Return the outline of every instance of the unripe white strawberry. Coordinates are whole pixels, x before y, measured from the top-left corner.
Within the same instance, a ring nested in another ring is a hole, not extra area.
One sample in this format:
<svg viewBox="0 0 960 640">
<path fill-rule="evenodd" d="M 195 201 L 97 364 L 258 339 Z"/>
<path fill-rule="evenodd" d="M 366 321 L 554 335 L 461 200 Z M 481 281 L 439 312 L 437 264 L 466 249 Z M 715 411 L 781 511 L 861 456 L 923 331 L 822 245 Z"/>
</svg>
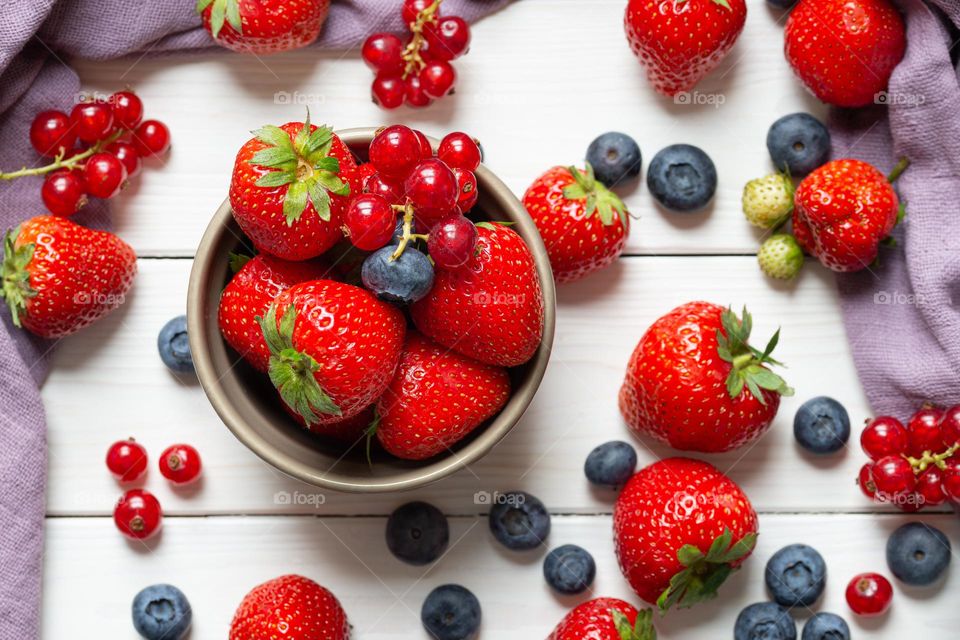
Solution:
<svg viewBox="0 0 960 640">
<path fill-rule="evenodd" d="M 767 239 L 760 247 L 757 256 L 761 270 L 767 275 L 773 278 L 787 280 L 794 278 L 799 272 L 803 264 L 804 258 L 802 250 L 794 237 L 788 234 L 775 234 Z"/>
<path fill-rule="evenodd" d="M 761 228 L 770 229 L 778 225 L 781 221 L 785 221 L 792 211 L 794 190 L 792 182 L 788 176 L 780 173 L 774 173 L 769 175 L 749 181 L 744 188 L 742 198 L 742 205 L 745 216 L 750 223 Z"/>
</svg>

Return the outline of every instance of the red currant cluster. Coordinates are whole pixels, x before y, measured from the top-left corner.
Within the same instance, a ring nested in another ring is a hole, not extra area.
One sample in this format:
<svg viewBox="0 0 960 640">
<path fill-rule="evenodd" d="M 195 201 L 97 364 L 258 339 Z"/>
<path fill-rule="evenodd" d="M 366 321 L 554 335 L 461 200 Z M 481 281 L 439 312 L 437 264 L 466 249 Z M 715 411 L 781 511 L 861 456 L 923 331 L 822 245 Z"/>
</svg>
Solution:
<svg viewBox="0 0 960 640">
<path fill-rule="evenodd" d="M 114 523 L 125 536 L 135 539 L 147 539 L 159 531 L 162 520 L 162 510 L 158 499 L 149 491 L 139 488 L 128 490 L 118 501 L 114 510 Z M 108 449 L 106 459 L 107 467 L 119 483 L 126 484 L 140 480 L 147 470 L 148 458 L 146 449 L 132 438 L 116 442 Z M 184 486 L 195 482 L 200 476 L 202 465 L 198 450 L 186 444 L 174 444 L 163 451 L 159 463 L 160 473 L 175 486 Z"/>
<path fill-rule="evenodd" d="M 398 35 L 390 33 L 375 33 L 366 40 L 362 48 L 362 56 L 367 65 L 377 74 L 372 84 L 372 95 L 375 102 L 385 109 L 394 109 L 405 103 L 412 107 L 424 107 L 453 91 L 457 73 L 450 62 L 468 51 L 471 37 L 469 25 L 462 18 L 455 16 L 441 16 L 439 8 L 442 0 L 404 0 L 401 11 L 403 20 L 409 26 L 410 34 L 405 43 Z"/>
<path fill-rule="evenodd" d="M 436 266 L 443 269 L 457 269 L 467 262 L 476 244 L 477 236 L 475 225 L 464 216 L 477 203 L 478 193 L 475 171 L 481 162 L 481 151 L 475 140 L 460 132 L 450 133 L 441 140 L 435 156 L 431 145 L 423 133 L 401 125 L 393 125 L 382 130 L 369 145 L 369 162 L 361 166 L 362 192 L 352 200 L 345 216 L 347 234 L 354 246 L 366 251 L 374 251 L 388 244 L 396 235 L 399 239 L 395 254 L 398 258 L 412 241 L 425 239 L 428 252 Z M 398 224 L 398 214 L 402 214 L 402 220 Z"/>
<path fill-rule="evenodd" d="M 0 180 L 9 180 L 25 176 L 46 175 L 40 195 L 46 207 L 53 215 L 70 216 L 84 206 L 88 197 L 111 198 L 117 195 L 128 179 L 140 173 L 143 158 L 162 155 L 170 146 L 170 135 L 166 125 L 156 120 L 143 120 L 143 104 L 139 97 L 129 91 L 119 91 L 104 99 L 89 99 L 76 104 L 69 115 L 61 111 L 51 110 L 40 112 L 32 122 L 29 135 L 32 146 L 41 156 L 54 159 L 50 165 L 0 174 Z"/>
<path fill-rule="evenodd" d="M 860 469 L 858 483 L 865 495 L 879 502 L 891 502 L 905 512 L 914 512 L 926 506 L 937 506 L 948 500 L 960 504 L 960 455 L 956 455 L 960 449 L 960 404 L 945 411 L 927 406 L 923 407 L 911 416 L 906 426 L 894 417 L 880 416 L 867 423 L 861 435 L 861 447 L 871 460 Z"/>
</svg>

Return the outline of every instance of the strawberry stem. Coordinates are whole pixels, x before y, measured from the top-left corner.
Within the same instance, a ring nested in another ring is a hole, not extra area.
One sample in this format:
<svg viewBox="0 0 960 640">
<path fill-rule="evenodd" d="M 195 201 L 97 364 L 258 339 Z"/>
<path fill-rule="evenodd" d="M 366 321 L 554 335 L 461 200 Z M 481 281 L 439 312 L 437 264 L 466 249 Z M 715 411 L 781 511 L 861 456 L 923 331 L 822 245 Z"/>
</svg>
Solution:
<svg viewBox="0 0 960 640">
<path fill-rule="evenodd" d="M 894 183 L 909 166 L 911 161 L 906 157 L 901 157 L 895 166 L 891 171 L 887 178 L 888 182 Z"/>
<path fill-rule="evenodd" d="M 679 549 L 677 556 L 679 561 L 685 568 L 672 576 L 669 587 L 658 597 L 657 605 L 661 612 L 665 612 L 675 604 L 683 609 L 715 597 L 718 588 L 734 570 L 753 550 L 756 544 L 757 534 L 752 532 L 746 534 L 734 544 L 731 529 L 725 529 L 723 533 L 714 540 L 706 552 L 693 545 L 685 545 Z"/>
<path fill-rule="evenodd" d="M 5 173 L 0 172 L 0 180 L 11 180 L 28 176 L 44 175 L 61 168 L 72 169 L 76 168 L 82 161 L 99 152 L 105 147 L 117 140 L 127 131 L 122 129 L 115 132 L 110 136 L 96 143 L 86 150 L 67 159 L 63 159 L 63 154 L 58 154 L 55 158 L 53 163 L 44 166 L 29 169 L 25 167 L 17 171 Z"/>
</svg>

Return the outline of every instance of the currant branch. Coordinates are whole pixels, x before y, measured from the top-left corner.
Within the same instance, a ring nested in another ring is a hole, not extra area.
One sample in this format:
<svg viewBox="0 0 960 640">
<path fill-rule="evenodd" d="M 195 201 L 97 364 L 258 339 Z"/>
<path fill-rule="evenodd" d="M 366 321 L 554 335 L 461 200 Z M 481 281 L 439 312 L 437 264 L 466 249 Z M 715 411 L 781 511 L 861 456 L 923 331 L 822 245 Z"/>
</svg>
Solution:
<svg viewBox="0 0 960 640">
<path fill-rule="evenodd" d="M 56 156 L 53 163 L 44 166 L 29 169 L 25 167 L 17 171 L 6 173 L 0 172 L 0 180 L 11 180 L 28 176 L 43 175 L 62 168 L 72 169 L 91 156 L 97 153 L 120 138 L 120 137 L 128 131 L 119 129 L 110 136 L 96 143 L 84 151 L 64 160 L 62 151 Z"/>
<path fill-rule="evenodd" d="M 419 13 L 416 20 L 409 25 L 412 36 L 411 40 L 404 49 L 402 57 L 406 64 L 402 77 L 404 81 L 411 73 L 417 72 L 427 65 L 420 53 L 425 40 L 423 32 L 427 24 L 435 23 L 440 6 L 443 0 L 435 0 L 432 4 Z"/>
</svg>

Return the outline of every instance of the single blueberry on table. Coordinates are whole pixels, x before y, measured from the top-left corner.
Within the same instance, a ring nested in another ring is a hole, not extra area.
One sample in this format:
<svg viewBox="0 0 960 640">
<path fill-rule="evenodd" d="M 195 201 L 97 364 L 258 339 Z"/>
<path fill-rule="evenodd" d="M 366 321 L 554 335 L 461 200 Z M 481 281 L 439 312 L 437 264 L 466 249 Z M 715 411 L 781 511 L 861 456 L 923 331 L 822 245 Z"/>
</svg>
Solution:
<svg viewBox="0 0 960 640">
<path fill-rule="evenodd" d="M 194 364 L 192 358 L 187 330 L 187 320 L 185 314 L 172 319 L 165 324 L 158 335 L 158 349 L 162 362 L 172 371 L 178 373 L 194 373 Z"/>
<path fill-rule="evenodd" d="M 504 494 L 497 494 L 498 500 L 491 508 L 489 516 L 489 527 L 495 538 L 506 547 L 513 550 L 526 550 L 538 548 L 548 536 L 551 526 L 550 516 L 542 502 L 534 496 L 524 492 L 511 492 Z"/>
<path fill-rule="evenodd" d="M 432 562 L 441 556 L 449 544 L 449 528 L 447 520 L 443 513 L 434 506 L 424 502 L 415 501 L 402 505 L 393 512 L 388 519 L 385 532 L 387 546 L 393 555 L 399 559 L 412 565 L 423 565 Z"/>
<path fill-rule="evenodd" d="M 695 146 L 684 144 L 676 144 L 664 148 L 655 155 L 648 169 L 647 176 L 648 189 L 661 205 L 669 210 L 680 212 L 691 212 L 704 208 L 713 197 L 717 186 L 717 174 L 714 164 L 707 154 Z"/>
<path fill-rule="evenodd" d="M 595 178 L 608 187 L 613 187 L 638 176 L 642 165 L 642 156 L 639 146 L 633 138 L 621 132 L 607 132 L 594 139 L 587 148 L 586 161 L 593 167 Z"/>
<path fill-rule="evenodd" d="M 775 603 L 765 602 L 750 605 L 740 612 L 735 624 L 734 635 L 734 640 L 796 640 L 797 635 L 795 622 L 787 610 Z"/>
<path fill-rule="evenodd" d="M 803 544 L 794 544 L 785 547 L 776 552 L 767 563 L 765 571 L 765 582 L 772 598 L 779 604 L 787 607 L 800 606 L 810 606 L 816 602 L 824 591 L 826 580 L 826 565 L 821 554 L 811 547 Z"/>
<path fill-rule="evenodd" d="M 792 177 L 802 177 L 825 163 L 829 158 L 831 144 L 830 133 L 824 124 L 809 114 L 805 113 L 794 113 L 780 118 L 771 125 L 767 135 L 766 144 L 773 163 L 779 171 L 787 171 Z"/>
<path fill-rule="evenodd" d="M 781 9 L 788 9 L 793 7 L 793 5 L 799 0 L 767 0 L 768 4 Z"/>
<path fill-rule="evenodd" d="M 817 454 L 826 454 L 835 452 L 843 448 L 850 436 L 850 420 L 846 409 L 837 401 L 829 397 L 822 396 L 811 399 L 802 404 L 795 415 L 794 422 L 794 435 L 799 444 L 808 451 Z"/>
<path fill-rule="evenodd" d="M 592 555 L 584 549 L 576 545 L 568 544 L 552 550 L 544 559 L 543 570 L 544 576 L 548 584 L 559 593 L 571 595 L 581 593 L 590 587 L 596 575 L 596 566 Z"/>
<path fill-rule="evenodd" d="M 803 628 L 801 640 L 850 640 L 851 636 L 849 627 L 843 618 L 835 614 L 827 612 L 821 612 L 812 616 L 806 623 Z"/>
<path fill-rule="evenodd" d="M 177 588 L 168 584 L 156 584 L 145 588 L 136 595 L 132 604 L 132 618 L 135 629 L 145 640 L 179 640 L 185 637 L 191 625 L 192 619 L 191 607 L 185 595 Z"/>
<path fill-rule="evenodd" d="M 414 302 L 424 297 L 432 288 L 434 277 L 434 269 L 427 256 L 413 247 L 408 245 L 397 259 L 391 259 L 397 247 L 389 245 L 371 254 L 364 260 L 361 271 L 363 285 L 380 298 L 393 303 L 406 304 Z"/>
<path fill-rule="evenodd" d="M 422 606 L 421 619 L 424 627 L 435 640 L 469 640 L 477 637 L 481 621 L 481 609 L 479 601 L 474 594 L 464 587 L 452 583 L 435 588 L 427 597 Z"/>
<path fill-rule="evenodd" d="M 947 568 L 951 559 L 951 545 L 949 540 L 938 528 L 919 522 L 910 522 L 899 527 L 888 539 L 886 550 L 887 563 L 895 577 L 906 584 L 916 586 L 926 586 L 935 582 Z"/>
<path fill-rule="evenodd" d="M 587 479 L 593 484 L 606 487 L 615 488 L 623 486 L 636 470 L 637 460 L 637 453 L 631 445 L 622 441 L 611 441 L 600 445 L 592 450 L 585 461 L 584 470 Z"/>
</svg>

